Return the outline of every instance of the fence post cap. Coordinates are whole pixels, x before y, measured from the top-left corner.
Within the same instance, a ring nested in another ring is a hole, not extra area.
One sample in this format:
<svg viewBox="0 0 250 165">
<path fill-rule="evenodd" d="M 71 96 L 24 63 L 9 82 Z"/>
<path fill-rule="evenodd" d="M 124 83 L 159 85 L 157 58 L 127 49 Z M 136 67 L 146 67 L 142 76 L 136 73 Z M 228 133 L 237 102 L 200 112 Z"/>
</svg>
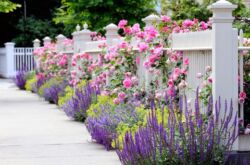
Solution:
<svg viewBox="0 0 250 165">
<path fill-rule="evenodd" d="M 66 37 L 64 35 L 60 34 L 56 37 L 57 41 L 59 39 L 65 39 Z"/>
<path fill-rule="evenodd" d="M 8 42 L 3 45 L 7 46 L 14 46 L 16 44 L 13 42 Z"/>
<path fill-rule="evenodd" d="M 72 35 L 73 36 L 75 36 L 80 32 L 81 28 L 79 24 L 78 23 L 75 29 L 77 30 L 73 32 Z"/>
<path fill-rule="evenodd" d="M 81 29 L 80 25 L 78 24 L 77 23 L 76 30 L 78 33 Z"/>
<path fill-rule="evenodd" d="M 85 30 L 89 29 L 88 28 L 88 24 L 86 23 L 84 23 L 83 28 Z"/>
<path fill-rule="evenodd" d="M 43 41 L 50 41 L 51 39 L 51 38 L 47 36 L 43 38 Z"/>
<path fill-rule="evenodd" d="M 235 5 L 230 2 L 226 0 L 220 0 L 216 2 L 209 6 L 208 7 L 209 9 L 213 11 L 217 9 L 227 9 L 232 10 L 238 7 L 236 6 L 238 5 Z"/>
<path fill-rule="evenodd" d="M 38 43 L 42 42 L 38 39 L 36 39 L 32 41 L 34 42 L 32 43 Z"/>
<path fill-rule="evenodd" d="M 142 19 L 142 21 L 146 22 L 147 21 L 160 21 L 160 17 L 158 15 L 154 14 L 150 14 L 150 15 Z"/>
<path fill-rule="evenodd" d="M 118 26 L 113 23 L 110 24 L 105 27 L 105 30 L 118 30 L 119 29 Z"/>
</svg>

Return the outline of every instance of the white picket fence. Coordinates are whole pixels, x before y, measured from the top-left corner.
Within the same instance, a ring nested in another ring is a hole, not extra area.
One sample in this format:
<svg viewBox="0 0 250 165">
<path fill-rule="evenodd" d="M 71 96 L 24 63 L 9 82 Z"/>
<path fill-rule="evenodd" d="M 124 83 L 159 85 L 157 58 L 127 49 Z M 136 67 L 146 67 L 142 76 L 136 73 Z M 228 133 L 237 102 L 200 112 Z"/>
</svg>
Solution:
<svg viewBox="0 0 250 165">
<path fill-rule="evenodd" d="M 31 48 L 15 48 L 14 46 L 15 44 L 10 42 L 9 43 L 5 43 L 5 48 L 0 48 L 0 76 L 7 78 L 11 78 L 14 77 L 17 71 L 25 70 L 29 71 L 34 70 L 35 65 L 33 53 L 34 48 L 30 47 Z"/>
<path fill-rule="evenodd" d="M 27 71 L 33 70 L 35 66 L 33 52 L 34 48 L 15 48 L 14 51 L 14 69 L 15 71 L 24 70 L 29 70 Z"/>
<path fill-rule="evenodd" d="M 190 62 L 189 67 L 189 71 L 187 77 L 187 81 L 190 87 L 195 89 L 201 82 L 196 77 L 197 73 L 204 73 L 205 67 L 209 65 L 212 66 L 213 93 L 213 100 L 218 100 L 220 96 L 222 103 L 222 110 L 224 107 L 224 100 L 231 101 L 232 99 L 234 114 L 238 114 L 238 88 L 240 85 L 240 91 L 243 91 L 243 67 L 242 56 L 239 56 L 239 50 L 250 50 L 250 49 L 242 46 L 243 33 L 241 31 L 239 37 L 237 29 L 232 28 L 232 23 L 234 19 L 232 16 L 232 11 L 237 7 L 226 0 L 220 0 L 210 6 L 211 11 L 213 12 L 212 25 L 212 30 L 210 30 L 199 32 L 181 33 L 172 35 L 172 46 L 164 49 L 170 49 L 183 51 L 184 56 L 188 57 Z M 76 31 L 72 34 L 74 43 L 73 47 L 69 48 L 65 48 L 62 43 L 65 38 L 62 34 L 58 36 L 56 46 L 58 52 L 65 52 L 68 54 L 73 54 L 83 52 L 90 53 L 94 58 L 102 51 L 97 47 L 101 42 L 105 42 L 110 46 L 114 45 L 123 40 L 117 33 L 118 27 L 112 23 L 106 27 L 106 41 L 91 41 L 90 32 L 85 24 L 83 31 L 78 26 Z M 235 150 L 250 151 L 250 137 L 240 136 L 236 141 L 234 147 Z M 138 72 L 142 84 L 146 86 L 149 82 L 152 75 L 143 68 L 143 59 Z M 155 15 L 151 15 L 142 20 L 146 23 L 146 26 L 153 26 L 153 22 L 157 22 L 161 19 Z M 34 47 L 40 47 L 40 41 L 38 40 L 34 40 Z M 193 99 L 194 98 L 194 92 L 188 92 L 188 98 Z M 44 38 L 44 43 L 51 42 L 50 37 Z M 243 105 L 241 105 L 240 112 L 240 117 L 243 117 Z M 238 84 L 238 75 L 240 75 L 240 84 Z"/>
</svg>

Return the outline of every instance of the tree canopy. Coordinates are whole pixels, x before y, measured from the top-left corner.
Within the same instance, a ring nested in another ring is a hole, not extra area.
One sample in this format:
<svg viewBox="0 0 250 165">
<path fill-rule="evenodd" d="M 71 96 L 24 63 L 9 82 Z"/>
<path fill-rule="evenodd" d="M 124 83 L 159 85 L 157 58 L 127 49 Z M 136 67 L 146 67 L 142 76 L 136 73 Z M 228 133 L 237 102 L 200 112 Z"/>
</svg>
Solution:
<svg viewBox="0 0 250 165">
<path fill-rule="evenodd" d="M 14 3 L 8 0 L 1 0 L 0 3 L 0 12 L 7 13 L 11 12 L 18 8 L 19 7 L 21 7 L 21 5 L 16 3 Z"/>
<path fill-rule="evenodd" d="M 57 23 L 63 23 L 65 27 L 65 31 L 70 31 L 71 33 L 77 24 L 81 24 L 87 23 L 92 30 L 100 30 L 104 27 L 110 23 L 117 23 L 121 19 L 127 19 L 130 23 L 141 22 L 142 18 L 154 12 L 155 12 L 156 0 L 104 0 L 106 1 L 100 0 L 61 0 L 62 6 L 57 9 L 54 20 Z"/>
</svg>

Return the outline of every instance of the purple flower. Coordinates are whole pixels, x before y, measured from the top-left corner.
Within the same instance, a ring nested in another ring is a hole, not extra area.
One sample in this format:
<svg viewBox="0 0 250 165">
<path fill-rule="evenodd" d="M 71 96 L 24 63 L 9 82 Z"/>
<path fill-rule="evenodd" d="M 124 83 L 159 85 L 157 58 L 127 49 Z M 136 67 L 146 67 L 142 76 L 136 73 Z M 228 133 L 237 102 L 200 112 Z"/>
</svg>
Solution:
<svg viewBox="0 0 250 165">
<path fill-rule="evenodd" d="M 19 89 L 24 90 L 25 89 L 26 79 L 27 72 L 25 71 L 18 71 L 16 74 L 15 79 L 14 77 L 14 82 Z"/>
<path fill-rule="evenodd" d="M 103 144 L 107 150 L 108 150 L 112 149 L 111 142 L 117 138 L 117 133 L 116 129 L 119 123 L 123 122 L 128 124 L 132 122 L 136 122 L 140 120 L 140 119 L 134 108 L 134 107 L 129 104 L 125 105 L 120 105 L 114 108 L 114 107 L 108 104 L 105 104 L 100 107 L 101 112 L 98 116 L 94 117 L 88 117 L 86 121 L 86 124 L 87 128 L 91 135 L 92 139 L 93 139 L 98 143 Z"/>
<path fill-rule="evenodd" d="M 96 97 L 97 94 L 99 94 L 99 89 L 96 90 L 89 85 L 88 85 L 80 89 L 76 89 L 73 97 L 69 100 L 61 107 L 67 115 L 68 116 L 78 121 L 84 121 L 86 118 L 86 112 L 89 107 L 91 104 L 94 97 Z"/>
<path fill-rule="evenodd" d="M 220 98 L 216 103 L 215 113 L 202 114 L 199 105 L 198 94 L 195 103 L 195 109 L 191 110 L 187 108 L 187 100 L 185 96 L 183 100 L 181 96 L 179 99 L 179 104 L 174 106 L 173 98 L 172 100 L 171 97 L 166 97 L 166 103 L 169 103 L 168 112 L 162 112 L 160 117 L 155 111 L 160 109 L 154 107 L 147 120 L 147 125 L 134 133 L 130 132 L 127 132 L 123 140 L 123 147 L 121 150 L 117 149 L 117 153 L 123 165 L 137 164 L 135 165 L 156 164 L 210 164 L 219 163 L 219 161 L 226 161 L 225 152 L 230 150 L 237 136 L 236 128 L 237 120 L 237 114 L 233 117 L 232 101 L 231 100 L 230 107 L 226 105 L 223 113 Z M 164 118 L 164 113 L 168 113 L 168 117 L 166 122 L 159 122 L 158 118 Z M 209 99 L 208 109 L 210 112 L 213 105 L 212 99 Z M 219 115 L 222 115 L 222 120 L 219 119 Z M 232 128 L 231 133 L 229 133 L 229 128 Z M 167 108 L 159 108 L 163 111 Z M 231 125 L 228 123 L 234 123 Z"/>
</svg>

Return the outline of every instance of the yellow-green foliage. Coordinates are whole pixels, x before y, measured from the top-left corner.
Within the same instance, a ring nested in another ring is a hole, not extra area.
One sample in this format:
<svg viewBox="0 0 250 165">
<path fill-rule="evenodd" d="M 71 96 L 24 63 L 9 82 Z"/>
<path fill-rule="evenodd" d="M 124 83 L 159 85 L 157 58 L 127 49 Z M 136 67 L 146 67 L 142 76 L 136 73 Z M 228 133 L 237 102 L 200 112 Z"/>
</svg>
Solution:
<svg viewBox="0 0 250 165">
<path fill-rule="evenodd" d="M 82 80 L 77 86 L 78 89 L 81 89 L 88 84 L 87 83 L 85 80 Z"/>
<path fill-rule="evenodd" d="M 65 89 L 65 94 L 63 96 L 59 96 L 59 100 L 58 103 L 59 107 L 63 106 L 66 102 L 74 96 L 74 88 L 70 86 L 67 86 Z M 83 80 L 77 85 L 77 89 L 81 89 L 79 90 L 83 89 L 84 85 L 85 87 L 86 85 L 87 84 L 85 80 Z"/>
<path fill-rule="evenodd" d="M 117 142 L 118 140 L 120 149 L 122 149 L 123 145 L 122 146 L 123 139 L 125 136 L 126 132 L 130 132 L 133 134 L 141 127 L 142 127 L 146 126 L 148 117 L 153 114 L 154 115 L 156 115 L 156 119 L 157 117 L 159 123 L 164 123 L 164 127 L 167 128 L 168 121 L 169 115 L 169 111 L 166 107 L 163 109 L 161 109 L 157 108 L 157 109 L 153 111 L 149 109 L 145 109 L 144 106 L 143 106 L 136 108 L 136 111 L 139 116 L 140 120 L 136 123 L 126 123 L 122 122 L 118 124 L 117 131 L 118 136 L 116 140 Z M 176 110 L 175 114 L 177 119 L 178 118 L 181 117 L 183 122 L 185 122 L 185 118 L 183 114 L 182 117 Z M 112 145 L 112 147 L 115 147 L 115 143 L 113 140 Z"/>
<path fill-rule="evenodd" d="M 98 117 L 100 113 L 100 109 L 101 105 L 108 104 L 112 106 L 113 107 L 115 107 L 115 104 L 113 102 L 113 98 L 109 96 L 104 96 L 100 95 L 98 96 L 97 97 L 97 101 L 92 103 L 90 107 L 87 111 L 87 116 L 92 117 Z"/>
<path fill-rule="evenodd" d="M 63 106 L 66 102 L 74 96 L 74 91 L 73 87 L 69 86 L 68 85 L 65 89 L 65 95 L 64 96 L 60 96 L 59 99 L 58 103 L 59 107 Z"/>
<path fill-rule="evenodd" d="M 25 89 L 28 91 L 32 91 L 33 89 L 33 88 L 37 82 L 36 75 L 35 74 L 31 76 L 27 79 L 25 86 Z"/>
</svg>

